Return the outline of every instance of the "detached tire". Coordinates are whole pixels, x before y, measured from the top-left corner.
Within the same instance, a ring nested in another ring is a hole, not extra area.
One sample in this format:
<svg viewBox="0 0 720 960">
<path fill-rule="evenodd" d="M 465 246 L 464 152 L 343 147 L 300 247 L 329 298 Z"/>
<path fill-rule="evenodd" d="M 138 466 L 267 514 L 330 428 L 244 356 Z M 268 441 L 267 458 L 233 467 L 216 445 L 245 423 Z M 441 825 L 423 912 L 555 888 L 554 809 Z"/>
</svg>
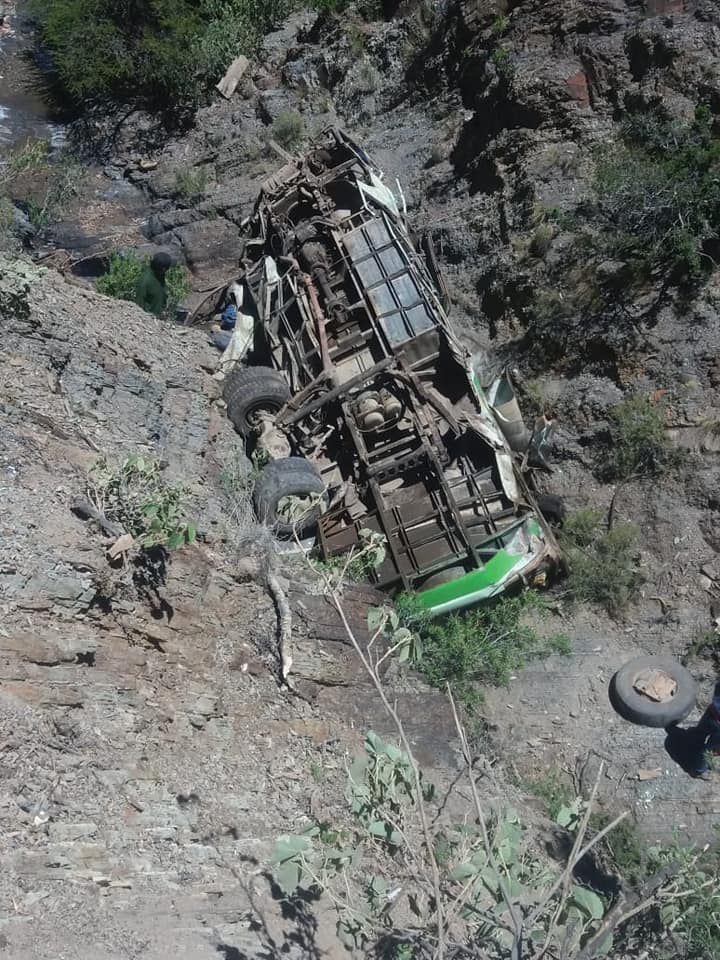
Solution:
<svg viewBox="0 0 720 960">
<path fill-rule="evenodd" d="M 613 676 L 610 687 L 610 695 L 611 703 L 619 714 L 632 723 L 652 727 L 666 727 L 685 718 L 696 704 L 697 688 L 692 675 L 674 659 L 666 657 L 640 656 L 628 662 Z M 638 677 L 645 671 L 655 671 L 671 678 L 676 684 L 674 695 L 663 701 L 657 702 L 636 690 L 634 684 Z"/>
<path fill-rule="evenodd" d="M 239 433 L 246 437 L 253 433 L 253 414 L 261 410 L 278 412 L 291 397 L 290 387 L 281 373 L 269 367 L 237 367 L 226 384 L 223 393 L 223 397 L 227 405 L 227 413 Z"/>
<path fill-rule="evenodd" d="M 323 494 L 325 487 L 322 478 L 314 466 L 306 459 L 299 457 L 291 457 L 270 461 L 263 469 L 256 481 L 253 494 L 253 502 L 258 519 L 272 528 L 280 539 L 289 539 L 296 535 L 300 538 L 311 536 L 316 530 L 319 517 L 323 511 L 323 503 L 318 503 L 301 519 L 294 523 L 283 519 L 278 512 L 278 508 L 285 496 L 304 497 Z"/>
<path fill-rule="evenodd" d="M 535 497 L 535 501 L 539 510 L 545 519 L 550 525 L 557 526 L 562 526 L 567 513 L 566 505 L 562 497 L 552 494 L 540 494 Z"/>
</svg>

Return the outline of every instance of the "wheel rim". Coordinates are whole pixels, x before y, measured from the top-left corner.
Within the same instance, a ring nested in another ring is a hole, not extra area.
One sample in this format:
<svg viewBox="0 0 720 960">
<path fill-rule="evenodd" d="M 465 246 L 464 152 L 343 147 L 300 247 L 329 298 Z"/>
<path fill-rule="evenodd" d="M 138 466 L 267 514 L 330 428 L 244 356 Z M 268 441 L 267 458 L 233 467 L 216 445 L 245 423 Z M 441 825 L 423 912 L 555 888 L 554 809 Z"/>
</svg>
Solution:
<svg viewBox="0 0 720 960">
<path fill-rule="evenodd" d="M 310 494 L 303 495 L 288 495 L 281 498 L 278 502 L 276 509 L 276 518 L 279 523 L 295 527 L 301 526 L 309 521 L 317 510 L 321 502 L 321 494 Z"/>
<path fill-rule="evenodd" d="M 633 679 L 632 686 L 634 691 L 640 696 L 646 698 L 650 703 L 663 704 L 672 702 L 678 690 L 678 682 L 668 673 L 660 668 L 646 668 L 638 672 Z"/>
<path fill-rule="evenodd" d="M 267 400 L 260 400 L 255 404 L 248 408 L 245 414 L 245 419 L 252 430 L 256 430 L 260 427 L 262 422 L 258 415 L 265 413 L 274 415 L 278 413 L 282 406 Z"/>
</svg>

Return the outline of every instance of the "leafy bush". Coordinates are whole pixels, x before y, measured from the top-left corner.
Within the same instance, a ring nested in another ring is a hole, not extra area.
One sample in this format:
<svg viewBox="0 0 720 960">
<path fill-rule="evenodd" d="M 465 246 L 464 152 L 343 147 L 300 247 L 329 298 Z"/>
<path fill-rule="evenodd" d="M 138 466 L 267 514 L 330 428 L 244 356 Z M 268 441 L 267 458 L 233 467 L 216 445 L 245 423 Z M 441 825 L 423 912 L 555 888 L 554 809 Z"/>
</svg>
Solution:
<svg viewBox="0 0 720 960">
<path fill-rule="evenodd" d="M 44 43 L 50 51 L 62 86 L 71 98 L 80 103 L 93 98 L 143 102 L 175 114 L 202 104 L 231 61 L 240 53 L 253 54 L 264 34 L 296 6 L 305 6 L 322 13 L 340 13 L 347 5 L 346 0 L 249 0 L 75 0 L 32 0 L 32 9 L 41 26 Z M 369 20 L 381 16 L 380 0 L 361 0 L 358 12 Z"/>
<path fill-rule="evenodd" d="M 555 820 L 563 807 L 571 804 L 575 797 L 575 792 L 568 780 L 556 769 L 552 769 L 527 781 L 523 785 L 529 792 L 543 802 L 551 819 Z"/>
<path fill-rule="evenodd" d="M 80 180 L 84 173 L 84 167 L 69 155 L 61 155 L 53 159 L 50 155 L 50 142 L 41 138 L 30 138 L 11 152 L 0 176 L 0 184 L 5 190 L 26 213 L 35 231 L 40 232 L 64 216 L 70 202 L 78 194 Z"/>
<path fill-rule="evenodd" d="M 172 110 L 198 104 L 222 75 L 227 66 L 239 52 L 252 53 L 262 35 L 291 9 L 291 0 L 126 0 L 34 0 L 33 9 L 41 25 L 44 41 L 51 53 L 61 82 L 69 95 L 79 102 L 92 98 L 140 99 Z"/>
<path fill-rule="evenodd" d="M 10 250 L 14 248 L 16 244 L 15 229 L 16 224 L 15 215 L 15 208 L 11 201 L 6 197 L 0 196 L 0 250 Z"/>
<path fill-rule="evenodd" d="M 688 644 L 683 654 L 682 661 L 685 665 L 693 660 L 698 659 L 710 661 L 718 674 L 720 674 L 720 634 L 715 629 L 699 631 Z"/>
<path fill-rule="evenodd" d="M 197 167 L 193 168 L 185 168 L 177 170 L 175 176 L 175 187 L 177 192 L 182 199 L 189 201 L 196 200 L 204 195 L 207 189 L 209 178 L 207 169 L 203 167 Z"/>
<path fill-rule="evenodd" d="M 496 69 L 499 76 L 508 81 L 512 80 L 515 74 L 515 64 L 512 56 L 509 50 L 504 47 L 497 47 L 494 51 L 490 58 Z"/>
<path fill-rule="evenodd" d="M 404 623 L 412 629 L 418 630 L 422 639 L 422 656 L 418 665 L 428 682 L 442 689 L 449 682 L 458 698 L 471 708 L 482 699 L 476 685 L 482 683 L 507 687 L 513 674 L 534 660 L 553 653 L 569 653 L 569 640 L 561 635 L 542 637 L 522 618 L 531 610 L 542 612 L 543 604 L 538 595 L 528 592 L 517 597 L 503 598 L 492 604 L 436 621 L 428 621 L 411 602 L 405 601 L 399 604 Z"/>
<path fill-rule="evenodd" d="M 680 870 L 667 897 L 659 900 L 653 907 L 657 929 L 673 931 L 673 938 L 682 945 L 684 960 L 715 960 L 720 954 L 720 889 L 717 883 L 717 876 L 720 859 L 717 849 L 710 851 L 683 847 L 676 843 L 664 848 L 654 848 L 649 851 L 650 870 L 656 870 L 668 865 L 679 865 Z M 666 950 L 658 953 L 658 957 L 669 960 L 679 954 L 668 944 Z"/>
<path fill-rule="evenodd" d="M 169 483 L 162 477 L 158 463 L 139 455 L 127 457 L 119 466 L 114 467 L 103 457 L 91 469 L 87 485 L 88 496 L 101 514 L 109 520 L 118 524 L 138 541 L 143 549 L 162 547 L 172 550 L 196 540 L 196 528 L 186 519 L 183 504 L 186 491 L 181 485 Z"/>
<path fill-rule="evenodd" d="M 352 817 L 342 825 L 311 822 L 298 834 L 278 836 L 270 860 L 273 876 L 286 897 L 308 905 L 325 893 L 337 912 L 337 936 L 346 947 L 367 956 L 401 960 L 430 960 L 438 956 L 438 933 L 443 917 L 452 919 L 452 949 L 446 955 L 498 960 L 523 955 L 519 944 L 549 945 L 548 956 L 578 957 L 582 947 L 598 934 L 608 906 L 595 891 L 576 880 L 564 886 L 557 866 L 538 849 L 536 824 L 530 830 L 513 809 L 496 807 L 483 813 L 480 803 L 460 813 L 462 793 L 438 795 L 408 752 L 370 732 L 366 737 L 365 752 L 350 766 L 347 791 Z M 508 924 L 508 913 L 517 918 L 514 931 Z M 587 807 L 578 797 L 572 810 Z M 571 878 L 572 860 L 566 875 Z"/>
<path fill-rule="evenodd" d="M 135 303 L 137 283 L 143 271 L 149 262 L 149 258 L 141 258 L 132 252 L 112 254 L 109 271 L 98 279 L 96 286 L 99 292 L 107 296 Z M 187 270 L 182 264 L 174 264 L 166 274 L 165 283 L 167 294 L 166 312 L 171 316 L 175 313 L 176 308 L 186 299 L 191 289 Z"/>
<path fill-rule="evenodd" d="M 35 170 L 47 164 L 49 159 L 50 151 L 50 142 L 43 138 L 35 138 L 31 137 L 13 151 L 7 164 L 8 175 L 12 177 L 30 170 Z"/>
<path fill-rule="evenodd" d="M 101 294 L 126 301 L 135 301 L 136 287 L 146 263 L 134 254 L 115 253 L 111 255 L 109 271 L 97 280 L 97 289 Z"/>
<path fill-rule="evenodd" d="M 608 477 L 623 480 L 636 476 L 646 476 L 658 474 L 671 465 L 673 458 L 665 433 L 665 414 L 664 407 L 655 403 L 648 397 L 634 396 L 623 401 L 611 410 L 611 447 L 609 457 L 605 465 L 605 472 Z"/>
<path fill-rule="evenodd" d="M 298 146 L 305 134 L 305 124 L 301 115 L 293 111 L 283 111 L 274 121 L 271 128 L 271 132 L 274 139 L 283 147 L 290 150 Z"/>
<path fill-rule="evenodd" d="M 510 22 L 508 17 L 503 15 L 498 15 L 493 21 L 491 25 L 491 30 L 493 34 L 497 36 L 501 35 L 507 31 Z"/>
<path fill-rule="evenodd" d="M 633 555 L 638 532 L 636 527 L 627 523 L 615 523 L 610 531 L 601 528 L 601 513 L 586 508 L 566 516 L 560 536 L 560 540 L 569 568 L 567 587 L 571 598 L 577 601 L 599 603 L 613 615 L 624 608 L 641 582 L 641 578 L 635 567 Z"/>
<path fill-rule="evenodd" d="M 309 0 L 306 4 L 309 8 L 323 15 L 328 15 L 342 13 L 350 4 L 351 0 Z M 383 8 L 382 0 L 360 0 L 356 4 L 357 11 L 364 19 L 371 20 L 381 19 Z"/>
<path fill-rule="evenodd" d="M 625 819 L 606 835 L 602 842 L 602 848 L 609 857 L 613 865 L 621 876 L 632 884 L 639 884 L 647 874 L 648 864 L 647 847 L 644 839 L 640 836 L 636 823 L 630 819 Z M 601 830 L 611 821 L 607 815 L 592 815 L 589 823 L 593 829 Z"/>
<path fill-rule="evenodd" d="M 704 249 L 708 242 L 717 241 L 720 228 L 720 178 L 716 175 L 720 161 L 720 141 L 713 131 L 709 111 L 699 107 L 694 123 L 682 123 L 659 116 L 634 116 L 623 125 L 620 142 L 605 151 L 598 163 L 595 186 L 602 227 L 614 258 L 629 258 L 638 262 L 648 271 L 657 271 L 675 278 L 696 278 L 713 267 L 713 260 Z"/>
<path fill-rule="evenodd" d="M 175 264 L 167 271 L 165 283 L 166 281 L 167 300 L 166 311 L 170 317 L 174 316 L 176 309 L 184 303 L 191 291 L 191 286 L 188 272 L 185 266 L 181 264 Z"/>
<path fill-rule="evenodd" d="M 536 228 L 531 238 L 529 245 L 529 251 L 532 256 L 539 259 L 544 257 L 550 249 L 554 235 L 554 230 L 551 224 L 547 223 L 541 223 Z"/>
</svg>

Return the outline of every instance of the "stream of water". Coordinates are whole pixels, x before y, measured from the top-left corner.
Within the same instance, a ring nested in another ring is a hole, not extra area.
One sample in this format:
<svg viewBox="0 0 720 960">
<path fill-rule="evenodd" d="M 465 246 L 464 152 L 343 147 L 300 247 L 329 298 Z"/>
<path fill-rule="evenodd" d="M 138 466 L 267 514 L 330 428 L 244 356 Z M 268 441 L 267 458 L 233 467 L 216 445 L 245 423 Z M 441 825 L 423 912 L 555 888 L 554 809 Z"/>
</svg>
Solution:
<svg viewBox="0 0 720 960">
<path fill-rule="evenodd" d="M 49 141 L 53 149 L 61 148 L 65 141 L 65 128 L 56 109 L 50 103 L 45 90 L 45 74 L 32 55 L 35 42 L 35 30 L 27 12 L 27 7 L 23 0 L 0 0 L 0 16 L 4 15 L 0 28 L 0 159 L 7 155 L 10 150 L 30 138 L 41 138 Z"/>
</svg>

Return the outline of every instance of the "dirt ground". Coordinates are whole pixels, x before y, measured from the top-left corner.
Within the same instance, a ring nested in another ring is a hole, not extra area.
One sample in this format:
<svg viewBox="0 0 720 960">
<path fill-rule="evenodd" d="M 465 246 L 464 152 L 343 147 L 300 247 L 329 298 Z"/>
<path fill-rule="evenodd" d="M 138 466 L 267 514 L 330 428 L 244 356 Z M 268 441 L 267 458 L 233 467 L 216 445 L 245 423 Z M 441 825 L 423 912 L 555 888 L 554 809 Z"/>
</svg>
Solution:
<svg viewBox="0 0 720 960">
<path fill-rule="evenodd" d="M 275 610 L 264 585 L 242 571 L 246 554 L 223 478 L 237 454 L 237 440 L 216 403 L 215 358 L 201 330 L 164 325 L 134 308 L 98 297 L 86 287 L 2 261 L 0 265 L 3 334 L 0 370 L 0 766 L 0 950 L 15 960 L 140 960 L 338 956 L 332 916 L 283 915 L 265 871 L 274 838 L 321 814 L 331 820 L 345 811 L 345 764 L 369 727 L 389 731 L 334 614 L 313 583 L 291 567 L 284 572 L 296 619 L 293 655 L 299 696 L 278 689 Z M 414 226 L 432 231 L 453 298 L 453 316 L 472 347 L 498 348 L 517 366 L 522 390 L 537 380 L 525 293 L 547 279 L 546 265 L 514 256 L 530 236 L 533 205 L 560 206 L 584 188 L 575 148 L 609 135 L 617 104 L 663 88 L 671 105 L 694 85 L 716 35 L 693 15 L 646 17 L 639 5 L 600 0 L 590 21 L 579 3 L 526 4 L 503 39 L 517 61 L 514 83 L 505 89 L 487 59 L 496 5 L 458 3 L 457 35 L 443 34 L 420 79 L 402 60 L 410 22 L 369 26 L 359 61 L 341 27 L 311 36 L 297 19 L 269 38 L 247 90 L 200 113 L 192 130 L 158 146 L 139 120 L 124 127 L 101 177 L 93 172 L 83 221 L 80 208 L 57 231 L 57 245 L 92 254 L 128 242 L 170 247 L 187 261 L 197 295 L 238 266 L 234 243 L 221 244 L 224 257 L 209 257 L 209 239 L 235 238 L 263 179 L 277 165 L 264 140 L 281 111 L 299 110 L 311 131 L 339 121 L 376 157 L 390 184 L 401 178 Z M 564 608 L 543 625 L 571 637 L 572 653 L 531 665 L 505 689 L 486 691 L 484 752 L 499 781 L 488 780 L 487 799 L 509 799 L 535 817 L 529 781 L 559 771 L 581 791 L 592 786 L 601 760 L 600 801 L 608 811 L 631 810 L 646 841 L 712 841 L 718 816 L 717 783 L 691 779 L 667 748 L 664 731 L 631 726 L 613 712 L 607 683 L 619 665 L 640 652 L 680 655 L 708 628 L 720 588 L 717 452 L 698 449 L 691 425 L 717 414 L 720 289 L 711 282 L 694 305 L 669 304 L 632 356 L 618 358 L 606 343 L 575 348 L 540 376 L 557 424 L 549 489 L 566 497 L 568 507 L 607 510 L 616 489 L 597 481 L 598 454 L 607 448 L 608 409 L 629 392 L 661 392 L 684 465 L 665 479 L 629 483 L 617 494 L 616 515 L 640 528 L 636 559 L 646 581 L 623 616 L 613 620 L 594 607 Z M 137 452 L 160 458 L 168 476 L 186 483 L 200 541 L 173 556 L 158 590 L 108 570 L 104 536 L 70 508 L 102 452 L 117 460 Z M 443 698 L 402 673 L 388 678 L 427 776 L 442 784 L 458 774 L 456 735 Z M 196 168 L 208 173 L 208 188 L 201 202 L 177 196 L 177 172 Z M 626 61 L 628 49 L 663 50 L 658 35 L 674 56 L 650 58 L 640 79 Z M 703 706 L 715 679 L 706 663 L 694 661 Z M 358 591 L 351 600 L 357 625 L 377 598 Z M 364 90 L 356 72 L 367 60 L 377 68 L 377 88 Z M 461 44 L 463 76 L 447 74 Z M 29 300 L 14 297 L 25 282 L 33 290 Z M 437 65 L 438 84 L 422 86 Z"/>
<path fill-rule="evenodd" d="M 0 441 L 0 486 L 4 507 L 0 547 L 0 813 L 4 870 L 0 882 L 0 943 L 9 956 L 22 960 L 164 958 L 170 953 L 184 958 L 294 956 L 299 959 L 334 942 L 334 918 L 315 917 L 319 929 L 303 930 L 298 918 L 283 917 L 266 875 L 268 856 L 278 835 L 299 830 L 311 816 L 332 820 L 345 813 L 345 759 L 361 750 L 365 731 L 391 732 L 380 706 L 356 661 L 341 625 L 312 578 L 295 564 L 285 586 L 294 608 L 295 693 L 281 692 L 277 679 L 277 614 L 267 590 L 246 573 L 247 549 L 234 540 L 236 523 L 219 479 L 237 439 L 221 411 L 215 409 L 214 357 L 201 331 L 169 328 L 136 308 L 100 297 L 37 268 L 3 261 L 2 434 Z M 176 553 L 159 581 L 149 588 L 108 565 L 103 533 L 71 510 L 101 449 L 116 461 L 133 452 L 160 453 L 169 476 L 184 478 L 199 527 L 199 542 Z M 454 729 L 442 697 L 399 676 L 396 694 L 414 748 L 428 773 L 442 785 L 455 770 Z M 374 593 L 359 587 L 347 595 L 347 611 L 360 632 Z M 31 286 L 30 306 L 21 292 Z"/>
</svg>

